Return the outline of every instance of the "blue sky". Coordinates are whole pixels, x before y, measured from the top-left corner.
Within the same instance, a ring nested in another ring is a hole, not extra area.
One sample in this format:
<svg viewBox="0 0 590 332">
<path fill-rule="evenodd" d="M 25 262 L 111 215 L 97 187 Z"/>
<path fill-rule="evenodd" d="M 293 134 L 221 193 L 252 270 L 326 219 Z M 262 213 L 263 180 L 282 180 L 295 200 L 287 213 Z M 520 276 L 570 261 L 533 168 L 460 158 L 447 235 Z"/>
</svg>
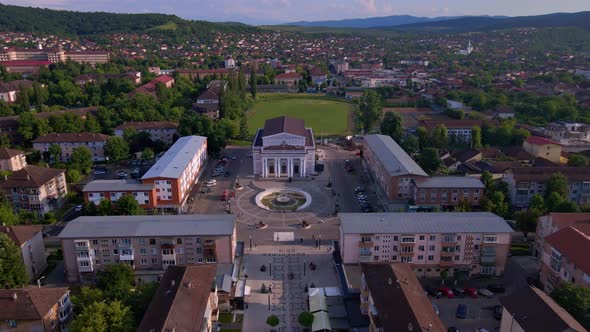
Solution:
<svg viewBox="0 0 590 332">
<path fill-rule="evenodd" d="M 573 12 L 590 10 L 590 0 L 2 0 L 4 4 L 84 11 L 98 11 L 136 13 L 160 13 L 175 14 L 183 18 L 213 21 L 237 21 L 252 24 L 268 24 L 306 20 L 310 21 L 395 15 L 402 14 L 422 16 L 495 15 L 513 16 L 542 14 L 557 12 Z"/>
</svg>

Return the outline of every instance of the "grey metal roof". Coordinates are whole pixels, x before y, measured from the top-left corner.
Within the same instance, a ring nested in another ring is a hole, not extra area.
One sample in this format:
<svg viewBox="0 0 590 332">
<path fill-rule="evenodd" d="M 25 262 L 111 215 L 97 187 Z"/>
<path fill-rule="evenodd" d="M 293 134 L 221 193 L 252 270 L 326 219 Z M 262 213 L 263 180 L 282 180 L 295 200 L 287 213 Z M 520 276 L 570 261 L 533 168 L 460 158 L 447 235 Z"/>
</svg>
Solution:
<svg viewBox="0 0 590 332">
<path fill-rule="evenodd" d="M 341 224 L 340 229 L 342 234 L 371 234 L 386 233 L 409 234 L 450 233 L 511 233 L 512 229 L 508 225 L 503 218 L 489 212 L 446 212 L 436 213 L 340 213 L 339 216 Z"/>
<path fill-rule="evenodd" d="M 141 182 L 133 180 L 95 180 L 90 182 L 84 187 L 83 192 L 89 192 L 112 191 L 147 191 L 152 190 L 155 184 L 142 184 Z"/>
<path fill-rule="evenodd" d="M 419 188 L 477 188 L 482 189 L 485 187 L 482 182 L 478 179 L 473 177 L 465 176 L 440 176 L 438 177 L 433 177 L 420 179 L 416 180 L 416 186 Z"/>
<path fill-rule="evenodd" d="M 376 135 L 365 135 L 364 140 L 374 153 L 375 157 L 378 158 L 391 175 L 401 175 L 408 174 L 424 176 L 429 176 L 390 136 L 374 134 Z"/>
<path fill-rule="evenodd" d="M 158 237 L 175 236 L 218 235 L 229 235 L 233 234 L 235 223 L 235 217 L 232 215 L 222 214 L 216 215 L 153 215 L 147 216 L 143 215 L 139 216 L 86 216 L 77 218 L 67 223 L 65 227 L 58 237 L 62 239 L 71 238 L 135 237 L 152 236 Z"/>
<path fill-rule="evenodd" d="M 178 178 L 182 173 L 202 145 L 206 142 L 207 138 L 202 136 L 186 136 L 178 139 L 156 163 L 145 173 L 141 179 L 156 178 L 156 177 L 171 178 Z"/>
</svg>

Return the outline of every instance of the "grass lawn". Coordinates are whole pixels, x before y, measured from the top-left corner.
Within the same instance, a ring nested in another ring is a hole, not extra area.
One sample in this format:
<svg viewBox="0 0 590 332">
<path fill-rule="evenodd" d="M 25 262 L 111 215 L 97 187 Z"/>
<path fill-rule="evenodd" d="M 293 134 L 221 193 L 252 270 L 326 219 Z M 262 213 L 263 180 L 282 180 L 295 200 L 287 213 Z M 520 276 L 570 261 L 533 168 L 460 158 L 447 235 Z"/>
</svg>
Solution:
<svg viewBox="0 0 590 332">
<path fill-rule="evenodd" d="M 352 133 L 354 105 L 341 101 L 326 98 L 316 95 L 308 95 L 262 94 L 257 99 L 253 107 L 247 113 L 249 133 L 254 136 L 257 129 L 263 127 L 265 120 L 284 115 L 302 119 L 306 121 L 306 127 L 310 127 L 314 130 L 314 134 L 317 138 L 321 135 L 346 135 Z"/>
<path fill-rule="evenodd" d="M 510 247 L 510 253 L 514 256 L 526 256 L 531 255 L 530 252 L 530 245 L 526 243 L 512 243 Z"/>
</svg>

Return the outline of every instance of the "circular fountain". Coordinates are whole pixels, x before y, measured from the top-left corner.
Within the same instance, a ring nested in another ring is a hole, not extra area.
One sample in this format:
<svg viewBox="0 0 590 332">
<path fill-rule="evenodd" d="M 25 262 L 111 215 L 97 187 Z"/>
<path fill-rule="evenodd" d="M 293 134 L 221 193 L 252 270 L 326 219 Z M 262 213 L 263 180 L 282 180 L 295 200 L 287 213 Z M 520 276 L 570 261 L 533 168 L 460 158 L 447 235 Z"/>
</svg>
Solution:
<svg viewBox="0 0 590 332">
<path fill-rule="evenodd" d="M 311 204 L 311 196 L 306 192 L 298 189 L 272 188 L 264 191 L 258 194 L 255 199 L 257 205 L 262 209 L 274 211 L 298 211 L 304 209 Z"/>
</svg>

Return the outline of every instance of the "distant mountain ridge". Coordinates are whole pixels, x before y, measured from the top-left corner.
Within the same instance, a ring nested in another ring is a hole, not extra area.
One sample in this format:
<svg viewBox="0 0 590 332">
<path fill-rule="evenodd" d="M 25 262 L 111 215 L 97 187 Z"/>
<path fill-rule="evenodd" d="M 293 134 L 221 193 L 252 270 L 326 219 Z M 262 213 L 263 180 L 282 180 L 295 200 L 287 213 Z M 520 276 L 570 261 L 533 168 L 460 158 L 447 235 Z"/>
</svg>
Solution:
<svg viewBox="0 0 590 332">
<path fill-rule="evenodd" d="M 414 24 L 429 23 L 434 22 L 450 20 L 467 17 L 465 16 L 446 16 L 429 18 L 431 17 L 422 17 L 407 15 L 391 15 L 393 16 L 376 17 L 353 19 L 332 20 L 320 21 L 303 21 L 287 23 L 280 25 L 311 27 L 321 27 L 344 28 L 364 28 L 387 27 Z M 491 18 L 499 18 L 504 16 L 494 16 Z M 481 16 L 486 17 L 490 18 L 490 16 Z"/>
</svg>

